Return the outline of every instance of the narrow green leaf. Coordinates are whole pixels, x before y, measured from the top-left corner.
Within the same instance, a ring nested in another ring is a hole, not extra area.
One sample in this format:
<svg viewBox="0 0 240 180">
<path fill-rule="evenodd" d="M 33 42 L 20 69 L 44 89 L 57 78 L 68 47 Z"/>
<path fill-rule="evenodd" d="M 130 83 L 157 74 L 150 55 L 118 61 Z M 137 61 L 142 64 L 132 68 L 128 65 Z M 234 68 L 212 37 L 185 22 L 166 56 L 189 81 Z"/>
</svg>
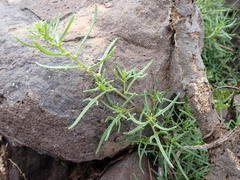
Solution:
<svg viewBox="0 0 240 180">
<path fill-rule="evenodd" d="M 109 137 L 113 127 L 115 127 L 113 126 L 118 124 L 118 120 L 119 122 L 121 118 L 119 117 L 121 116 L 116 116 L 118 117 L 114 118 L 109 126 L 110 126 L 108 131 L 107 131 L 106 135 L 104 139 L 104 141 L 107 141 Z"/>
<path fill-rule="evenodd" d="M 109 93 L 105 93 L 107 94 L 105 95 L 107 100 L 111 106 L 115 106 L 117 104 L 114 103 L 109 95 Z"/>
<path fill-rule="evenodd" d="M 140 125 L 138 126 L 132 130 L 128 132 L 124 132 L 125 135 L 130 135 L 135 133 L 140 130 L 144 129 L 143 126 Z"/>
<path fill-rule="evenodd" d="M 103 143 L 103 142 L 107 140 L 115 124 L 114 118 L 115 119 L 114 117 L 108 117 L 105 121 L 108 119 L 108 120 L 112 120 L 112 121 L 108 127 L 105 131 L 100 140 L 98 146 L 96 150 L 96 154 L 98 154 L 99 151 Z"/>
<path fill-rule="evenodd" d="M 149 123 L 147 122 L 142 122 L 135 119 L 134 116 L 136 114 L 131 114 L 129 111 L 128 114 L 130 118 L 127 120 L 130 120 L 134 122 L 136 124 L 143 126 L 143 127 L 147 125 Z"/>
<path fill-rule="evenodd" d="M 36 30 L 32 30 L 28 27 L 25 28 L 29 31 L 27 32 L 29 32 L 33 34 L 34 35 L 39 35 L 35 32 L 39 32 Z"/>
<path fill-rule="evenodd" d="M 67 35 L 66 34 L 68 31 L 75 17 L 75 14 L 73 14 L 70 19 L 67 26 L 66 27 L 64 31 L 59 40 L 59 42 L 62 42 L 63 38 Z"/>
<path fill-rule="evenodd" d="M 175 153 L 173 151 L 172 156 L 174 157 L 175 161 L 177 164 L 177 166 L 183 175 L 186 179 L 187 180 L 189 179 L 186 174 L 182 168 L 181 164 L 178 159 Z"/>
<path fill-rule="evenodd" d="M 90 101 L 88 102 L 94 101 L 97 106 L 98 104 L 98 102 L 96 98 L 92 99 L 93 98 L 87 98 L 82 101 L 85 102 Z"/>
<path fill-rule="evenodd" d="M 154 61 L 155 60 L 151 60 L 138 74 L 142 74 L 143 73 L 151 66 Z"/>
<path fill-rule="evenodd" d="M 170 104 L 166 107 L 164 109 L 160 109 L 154 116 L 156 118 L 161 115 L 165 115 L 163 114 L 170 109 L 176 102 L 180 94 L 179 94 L 173 99 L 175 100 L 172 100 Z"/>
<path fill-rule="evenodd" d="M 56 21 L 54 25 L 53 26 L 53 34 L 56 34 L 57 32 L 58 27 L 60 20 L 60 14 L 59 12 L 57 19 L 56 17 Z"/>
<path fill-rule="evenodd" d="M 133 173 L 134 180 L 138 180 L 137 175 L 136 177 L 135 173 Z"/>
<path fill-rule="evenodd" d="M 132 135 L 128 137 L 124 140 L 116 142 L 115 144 L 125 143 L 126 142 L 131 142 L 129 143 L 135 144 L 136 143 L 136 139 L 139 139 L 139 134 L 135 134 L 133 135 Z"/>
<path fill-rule="evenodd" d="M 117 70 L 115 69 L 114 68 L 114 73 L 117 78 L 122 81 L 122 79 L 118 74 Z"/>
<path fill-rule="evenodd" d="M 115 81 L 113 80 L 109 80 L 111 81 L 105 82 L 105 85 L 109 85 L 111 83 Z"/>
<path fill-rule="evenodd" d="M 83 110 L 78 117 L 70 127 L 68 127 L 69 130 L 75 127 L 79 122 L 85 114 L 96 102 L 97 101 L 93 100 L 89 102 L 89 103 Z"/>
<path fill-rule="evenodd" d="M 140 170 L 141 170 L 144 175 L 144 171 L 142 167 L 142 160 L 145 153 L 147 156 L 146 149 L 148 145 L 148 143 L 145 143 L 143 149 L 142 147 L 143 143 L 139 143 L 138 145 L 138 149 L 139 163 Z"/>
<path fill-rule="evenodd" d="M 49 66 L 41 64 L 37 62 L 35 62 L 38 66 L 50 69 L 65 69 L 63 70 L 71 69 L 75 69 L 80 67 L 78 66 L 67 66 L 69 65 L 65 66 Z"/>
<path fill-rule="evenodd" d="M 73 128 L 78 124 L 81 119 L 85 114 L 93 105 L 98 103 L 98 102 L 97 100 L 106 93 L 104 92 L 102 92 L 102 93 L 98 95 L 98 96 L 93 99 L 89 98 L 85 99 L 86 100 L 90 100 L 89 104 L 85 107 L 78 117 L 74 122 L 68 129 L 72 129 Z"/>
<path fill-rule="evenodd" d="M 93 89 L 84 90 L 83 92 L 91 92 L 98 91 L 100 89 L 97 87 Z"/>
<path fill-rule="evenodd" d="M 56 42 L 59 43 L 59 38 L 57 32 L 58 27 L 60 20 L 60 14 L 59 12 L 57 19 L 56 17 L 56 22 L 53 27 L 53 36 Z"/>
<path fill-rule="evenodd" d="M 66 54 L 58 53 L 51 52 L 42 47 L 35 39 L 34 42 L 37 48 L 44 53 L 48 55 L 55 56 L 66 56 Z"/>
<path fill-rule="evenodd" d="M 172 163 L 170 161 L 167 155 L 166 156 L 166 152 L 164 150 L 162 145 L 158 136 L 158 134 L 155 130 L 154 132 L 154 137 L 162 154 L 164 158 L 169 165 L 169 166 L 173 168 L 174 167 Z"/>
<path fill-rule="evenodd" d="M 49 24 L 48 29 L 48 33 L 50 31 L 51 27 L 53 27 L 54 22 L 56 18 L 54 18 L 56 17 L 52 18 L 51 22 Z"/>
<path fill-rule="evenodd" d="M 109 52 L 112 48 L 115 43 L 116 43 L 117 39 L 118 38 L 114 39 L 110 45 L 109 45 L 101 59 L 98 60 L 101 61 L 106 58 L 109 53 Z M 98 72 L 99 73 L 101 74 L 103 65 L 103 63 L 101 64 L 100 65 Z"/>
<path fill-rule="evenodd" d="M 43 28 L 44 32 L 44 39 L 48 39 L 49 35 L 48 33 L 48 31 L 49 33 L 48 28 L 49 30 L 48 25 L 46 21 L 44 21 L 43 26 L 44 30 Z"/>
<path fill-rule="evenodd" d="M 133 79 L 129 84 L 126 91 L 130 91 L 129 90 L 134 82 L 139 78 L 146 77 L 142 75 L 152 64 L 154 60 L 152 60 L 138 73 L 136 74 L 140 75 L 133 78 Z"/>
<path fill-rule="evenodd" d="M 127 99 L 125 101 L 121 106 L 121 108 L 124 108 L 133 98 L 134 97 L 138 94 L 132 93 L 134 94 L 130 94 L 132 95 Z"/>
<path fill-rule="evenodd" d="M 94 14 L 91 25 L 87 33 L 81 42 L 78 49 L 76 53 L 77 58 L 79 54 L 79 52 L 80 52 L 83 45 L 87 39 L 96 21 L 97 14 L 98 10 L 98 7 L 96 3 L 95 5 L 95 9 Z"/>
<path fill-rule="evenodd" d="M 202 157 L 196 153 L 195 154 L 196 151 L 189 149 L 188 149 L 176 142 L 174 142 L 175 145 L 179 147 L 179 148 L 184 150 L 185 151 L 189 152 L 188 153 L 200 158 Z"/>
<path fill-rule="evenodd" d="M 148 113 L 151 113 L 151 111 L 149 107 L 149 102 L 148 101 L 147 94 L 145 91 L 143 95 L 144 95 L 144 100 L 145 104 L 144 102 L 144 107 Z"/>
<path fill-rule="evenodd" d="M 13 37 L 15 38 L 21 43 L 27 46 L 36 48 L 36 46 L 34 45 L 29 44 L 21 40 L 16 36 Z"/>
<path fill-rule="evenodd" d="M 116 65 L 117 72 L 115 72 L 121 75 L 120 80 L 122 79 L 122 73 L 123 73 L 121 69 L 118 65 L 118 62 Z"/>
<path fill-rule="evenodd" d="M 117 110 L 113 107 L 112 107 L 103 101 L 102 103 L 108 108 L 112 110 L 114 112 Z"/>
<path fill-rule="evenodd" d="M 111 55 L 115 52 L 116 48 L 115 46 L 108 55 L 102 60 L 95 64 L 90 67 L 91 69 L 98 66 L 102 64 L 111 57 Z"/>
<path fill-rule="evenodd" d="M 43 35 L 40 34 L 36 34 L 38 35 L 25 35 L 28 37 L 41 37 Z"/>
<path fill-rule="evenodd" d="M 110 50 L 113 51 L 111 50 L 114 45 L 117 41 L 119 39 L 115 38 L 108 47 L 105 52 L 101 59 L 105 59 L 108 55 Z"/>
</svg>

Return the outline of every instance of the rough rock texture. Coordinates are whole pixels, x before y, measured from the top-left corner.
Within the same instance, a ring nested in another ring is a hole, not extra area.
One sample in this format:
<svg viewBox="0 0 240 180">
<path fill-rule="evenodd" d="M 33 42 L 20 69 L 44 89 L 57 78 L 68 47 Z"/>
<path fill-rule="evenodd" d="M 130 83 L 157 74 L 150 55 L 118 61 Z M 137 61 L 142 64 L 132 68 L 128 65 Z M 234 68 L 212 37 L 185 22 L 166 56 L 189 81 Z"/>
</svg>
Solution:
<svg viewBox="0 0 240 180">
<path fill-rule="evenodd" d="M 0 134 L 0 179 L 2 180 L 6 180 L 8 179 L 8 175 L 7 160 L 8 153 L 7 152 L 7 143 L 3 142 L 3 138 Z"/>
<path fill-rule="evenodd" d="M 83 90 L 94 87 L 93 78 L 81 70 L 71 70 L 65 71 L 44 69 L 35 65 L 35 61 L 49 65 L 59 65 L 74 64 L 70 59 L 47 56 L 34 49 L 26 47 L 15 40 L 14 35 L 30 43 L 25 36 L 26 32 L 25 26 L 29 26 L 34 22 L 41 20 L 49 20 L 60 12 L 62 19 L 60 26 L 61 30 L 69 19 L 71 13 L 76 13 L 76 18 L 71 29 L 65 40 L 65 48 L 74 51 L 91 23 L 95 2 L 99 3 L 99 9 L 98 20 L 87 42 L 81 55 L 85 62 L 91 64 L 97 59 L 101 57 L 106 48 L 113 39 L 118 38 L 116 54 L 105 64 L 109 74 L 108 78 L 112 77 L 112 71 L 117 61 L 121 67 L 128 69 L 135 67 L 139 70 L 147 64 L 151 59 L 155 60 L 153 64 L 148 71 L 148 77 L 137 82 L 134 91 L 139 92 L 151 89 L 156 80 L 161 91 L 172 87 L 176 89 L 180 83 L 180 76 L 170 77 L 170 69 L 177 70 L 172 59 L 172 31 L 169 25 L 169 11 L 170 1 L 130 1 L 126 0 L 114 1 L 45 1 L 19 0 L 17 1 L 1 1 L 0 6 L 1 23 L 0 36 L 0 51 L 1 55 L 0 66 L 0 131 L 6 136 L 10 137 L 19 143 L 27 146 L 39 152 L 58 158 L 75 162 L 80 162 L 111 157 L 128 145 L 126 144 L 114 145 L 115 142 L 124 138 L 122 134 L 113 133 L 109 141 L 105 143 L 98 155 L 94 154 L 99 140 L 106 127 L 104 120 L 111 113 L 101 105 L 93 107 L 76 128 L 70 131 L 66 129 L 74 121 L 86 104 L 81 101 L 87 97 L 91 97 L 92 93 L 82 93 Z M 122 132 L 133 128 L 133 124 L 123 123 Z M 113 84 L 117 87 L 121 84 L 117 81 Z"/>
<path fill-rule="evenodd" d="M 236 104 L 240 104 L 240 95 L 236 95 L 234 98 L 234 100 Z M 240 106 L 236 106 L 236 110 L 239 114 L 240 112 Z"/>
<path fill-rule="evenodd" d="M 122 160 L 116 164 L 111 167 L 100 179 L 101 180 L 112 180 L 110 179 L 118 180 L 122 180 L 126 179 L 131 180 L 135 180 L 134 175 L 136 176 L 138 180 L 145 180 L 150 179 L 155 180 L 156 178 L 152 175 L 152 171 L 150 174 L 149 171 L 151 167 L 148 167 L 151 165 L 148 163 L 148 159 L 145 155 L 144 158 L 142 160 L 142 167 L 144 171 L 144 175 L 142 172 L 139 167 L 139 158 L 137 154 L 135 153 L 133 153 L 126 157 Z"/>
<path fill-rule="evenodd" d="M 219 179 L 236 180 L 240 179 L 240 162 L 239 158 L 240 154 L 239 148 L 240 150 L 240 127 L 238 127 L 233 137 L 229 140 L 223 143 L 220 147 L 211 149 L 209 152 L 210 152 L 211 163 L 212 165 L 211 170 L 207 176 L 205 178 L 206 180 Z"/>
<path fill-rule="evenodd" d="M 203 22 L 199 19 L 201 19 L 201 14 L 195 4 L 189 3 L 189 1 L 177 1 L 171 9 L 172 15 L 172 25 L 175 32 L 174 38 L 176 49 L 176 58 L 181 68 L 182 76 L 182 84 L 184 91 L 185 91 L 194 114 L 197 120 L 199 126 L 202 132 L 203 136 L 207 135 L 215 126 L 219 122 L 215 118 L 217 113 L 214 109 L 213 105 L 213 101 L 211 95 L 211 91 L 209 87 L 208 81 L 206 77 L 204 69 L 204 65 L 200 55 L 202 50 L 203 44 Z"/>
<path fill-rule="evenodd" d="M 10 140 L 9 139 L 7 148 L 8 158 L 7 162 L 8 166 L 8 171 L 7 175 L 9 180 L 25 180 L 25 178 L 28 180 L 60 180 L 67 179 L 71 172 L 71 169 L 74 165 L 74 163 L 61 161 L 58 159 L 54 159 L 49 156 L 45 155 L 41 155 L 39 154 L 35 151 L 25 146 L 21 146 L 16 144 L 9 143 L 12 141 Z"/>
</svg>

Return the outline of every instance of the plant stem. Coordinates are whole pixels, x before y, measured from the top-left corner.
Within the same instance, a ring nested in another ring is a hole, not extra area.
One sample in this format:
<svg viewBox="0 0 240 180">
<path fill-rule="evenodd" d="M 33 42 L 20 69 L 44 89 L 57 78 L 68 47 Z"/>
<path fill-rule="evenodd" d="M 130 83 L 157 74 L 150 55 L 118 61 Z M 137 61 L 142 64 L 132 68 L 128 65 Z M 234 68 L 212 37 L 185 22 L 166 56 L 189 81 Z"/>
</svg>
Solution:
<svg viewBox="0 0 240 180">
<path fill-rule="evenodd" d="M 142 109 L 137 106 L 133 101 L 129 101 L 130 104 L 134 106 L 137 111 L 141 113 L 142 111 Z M 128 98 L 122 93 L 116 89 L 115 92 L 116 93 L 124 99 L 127 100 Z"/>
<path fill-rule="evenodd" d="M 83 63 L 79 60 L 77 56 L 70 53 L 69 54 L 68 56 L 72 58 L 74 60 L 79 64 L 79 67 L 81 67 L 85 69 L 86 71 L 90 73 L 101 82 L 105 81 L 104 80 L 100 75 L 91 70 L 93 69 L 89 68 Z M 106 88 L 114 89 L 115 94 L 116 93 L 124 99 L 127 100 L 128 98 L 122 93 L 111 85 L 109 85 L 108 83 Z M 142 111 L 141 107 L 140 109 L 132 100 L 128 102 L 137 110 L 137 111 L 141 113 Z M 59 48 L 65 53 L 68 53 L 68 51 L 67 51 L 60 46 Z"/>
</svg>

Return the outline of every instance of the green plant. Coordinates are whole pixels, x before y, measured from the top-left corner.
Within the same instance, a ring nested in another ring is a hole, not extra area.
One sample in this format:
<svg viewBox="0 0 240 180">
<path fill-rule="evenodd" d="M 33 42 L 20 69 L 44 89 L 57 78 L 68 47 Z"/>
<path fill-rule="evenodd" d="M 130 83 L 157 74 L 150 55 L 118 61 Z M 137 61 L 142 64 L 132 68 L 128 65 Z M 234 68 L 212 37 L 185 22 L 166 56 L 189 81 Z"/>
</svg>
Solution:
<svg viewBox="0 0 240 180">
<path fill-rule="evenodd" d="M 178 160 L 182 167 L 183 173 L 184 171 L 187 175 L 189 179 L 201 179 L 208 173 L 210 169 L 210 165 L 208 161 L 208 152 L 206 149 L 198 150 L 192 150 L 188 149 L 188 150 L 183 147 L 184 146 L 188 144 L 196 145 L 200 145 L 204 144 L 201 132 L 197 125 L 196 119 L 195 119 L 188 103 L 186 99 L 185 98 L 185 103 L 178 108 L 178 112 L 176 109 L 174 112 L 174 116 L 175 114 L 176 118 L 170 118 L 170 119 L 173 124 L 178 126 L 177 131 L 175 131 L 173 136 L 170 142 L 171 142 L 176 145 L 176 147 L 180 148 L 180 150 L 178 149 L 174 149 L 172 153 L 175 153 L 178 158 L 178 159 L 175 158 L 176 162 Z M 177 179 L 184 179 L 184 175 L 180 176 L 180 173 L 175 173 L 179 175 L 175 178 Z M 178 172 L 182 169 L 177 169 Z"/>
<path fill-rule="evenodd" d="M 240 67 L 239 65 L 233 65 L 233 62 L 239 58 L 239 54 L 236 54 L 237 50 L 234 47 L 231 41 L 232 37 L 237 36 L 239 37 L 239 35 L 232 33 L 233 29 L 240 23 L 237 20 L 237 11 L 230 8 L 224 6 L 226 0 L 198 0 L 197 4 L 202 13 L 203 18 L 204 22 L 204 35 L 204 46 L 203 50 L 202 55 L 203 60 L 206 67 L 207 76 L 211 84 L 215 86 L 222 86 L 226 83 L 230 83 L 232 85 L 236 85 L 240 75 L 237 71 Z"/>
<path fill-rule="evenodd" d="M 154 138 L 154 134 L 151 136 L 144 136 L 140 130 L 137 134 L 130 136 L 122 142 L 130 142 L 134 145 L 137 145 L 137 150 L 140 158 L 139 165 L 141 168 L 141 162 L 144 155 L 153 156 L 153 165 L 157 166 L 159 171 L 152 169 L 152 170 L 157 176 L 159 180 L 180 179 L 201 179 L 208 173 L 210 169 L 210 165 L 208 162 L 208 152 L 206 149 L 202 150 L 194 150 L 186 149 L 184 146 L 189 144 L 194 145 L 200 145 L 204 144 L 200 130 L 197 127 L 196 119 L 194 118 L 190 108 L 185 99 L 185 103 L 179 106 L 177 110 L 171 110 L 166 114 L 166 118 L 161 122 L 161 126 L 165 126 L 176 127 L 170 131 L 162 132 L 161 136 L 160 136 L 164 143 L 162 147 L 173 164 L 173 168 L 169 166 L 166 160 L 158 149 L 157 141 L 152 141 Z"/>
<path fill-rule="evenodd" d="M 154 163 L 161 162 L 161 166 L 165 174 L 164 178 L 169 177 L 169 170 L 176 168 L 176 172 L 181 174 L 186 179 L 188 179 L 187 175 L 179 160 L 177 153 L 180 151 L 187 154 L 191 154 L 191 157 L 195 156 L 199 159 L 200 155 L 192 150 L 185 149 L 180 141 L 186 136 L 186 133 L 195 132 L 196 123 L 188 122 L 193 126 L 187 126 L 186 131 L 182 131 L 183 127 L 173 120 L 174 105 L 182 103 L 177 102 L 178 95 L 171 100 L 166 98 L 169 91 L 159 92 L 154 85 L 152 90 L 138 94 L 133 91 L 131 87 L 137 80 L 147 76 L 146 72 L 153 62 L 152 60 L 144 67 L 139 71 L 135 68 L 129 71 L 122 69 L 117 63 L 114 71 L 116 78 L 110 80 L 106 79 L 107 70 L 103 66 L 105 61 L 109 59 L 116 49 L 115 45 L 117 38 L 109 45 L 103 55 L 96 63 L 91 66 L 87 66 L 84 62 L 78 58 L 80 52 L 95 23 L 97 14 L 97 6 L 95 6 L 95 13 L 89 30 L 81 42 L 75 54 L 73 54 L 65 49 L 63 41 L 74 19 L 75 15 L 72 16 L 63 33 L 59 36 L 57 32 L 60 20 L 60 16 L 53 18 L 51 22 L 41 21 L 33 24 L 34 29 L 27 28 L 29 33 L 28 37 L 44 39 L 46 44 L 42 45 L 39 41 L 33 39 L 33 44 L 27 43 L 15 37 L 18 41 L 30 47 L 39 49 L 43 53 L 53 56 L 62 56 L 69 57 L 76 62 L 77 66 L 49 66 L 38 63 L 35 63 L 42 67 L 52 69 L 75 69 L 79 68 L 83 69 L 92 75 L 95 81 L 95 88 L 86 90 L 83 92 L 99 92 L 94 98 L 87 98 L 84 100 L 89 102 L 74 122 L 69 128 L 70 129 L 76 126 L 88 110 L 94 105 L 98 105 L 100 100 L 108 109 L 109 108 L 115 116 L 109 116 L 105 121 L 110 123 L 102 136 L 96 151 L 98 153 L 104 141 L 107 141 L 115 126 L 120 133 L 122 121 L 130 121 L 135 124 L 135 128 L 129 131 L 123 133 L 129 137 L 121 142 L 130 142 L 137 147 L 140 160 L 140 168 L 142 158 L 144 154 L 153 154 L 155 157 Z M 115 88 L 112 84 L 117 78 L 122 84 L 122 90 Z M 144 103 L 140 107 L 133 102 L 135 98 L 142 98 Z M 124 101 L 114 101 L 112 97 L 118 95 Z M 146 127 L 149 127 L 151 134 L 150 136 L 145 136 Z M 185 141 L 185 145 L 189 145 L 189 141 Z M 200 138 L 199 134 L 195 137 Z M 103 97 L 106 99 L 99 100 Z M 189 161 L 188 166 L 191 166 Z"/>
<path fill-rule="evenodd" d="M 67 168 L 68 166 L 69 165 L 65 162 L 59 159 L 55 159 L 53 160 L 59 162 L 62 166 Z"/>
<path fill-rule="evenodd" d="M 237 86 L 237 87 L 227 86 L 219 87 L 214 90 L 214 96 L 216 100 L 215 101 L 215 107 L 219 112 L 219 116 L 222 121 L 225 121 L 226 125 L 232 128 L 234 128 L 240 124 L 239 120 L 239 113 L 236 111 L 235 115 L 234 112 L 234 108 L 240 105 L 235 102 L 234 98 L 236 95 L 238 90 L 239 92 L 240 90 L 239 88 L 238 88 L 240 85 L 240 81 Z M 233 117 L 232 119 L 233 113 L 235 117 Z M 226 113 L 223 112 L 226 111 Z M 234 88 L 234 92 L 233 90 Z"/>
<path fill-rule="evenodd" d="M 236 87 L 239 81 L 240 73 L 240 66 L 239 62 L 240 56 L 239 52 L 238 47 L 234 47 L 231 41 L 233 37 L 239 38 L 239 33 L 233 33 L 233 31 L 236 27 L 240 25 L 238 18 L 238 11 L 230 7 L 225 6 L 225 0 L 198 0 L 197 4 L 201 11 L 203 16 L 205 30 L 204 45 L 202 56 L 204 63 L 206 67 L 206 71 L 208 79 L 211 84 L 212 91 L 215 87 L 224 86 L 231 86 Z M 232 105 L 231 100 L 236 94 L 230 89 L 225 88 L 214 92 L 213 96 L 215 103 L 215 107 L 219 112 L 219 116 L 223 121 L 227 117 L 223 117 L 223 110 L 230 109 Z M 233 124 L 237 124 L 238 115 L 233 119 L 226 119 L 227 121 L 231 121 L 231 123 L 227 122 L 227 124 L 233 127 Z M 229 114 L 230 110 L 226 113 Z M 236 0 L 236 4 L 237 2 L 240 0 Z"/>
<path fill-rule="evenodd" d="M 232 128 L 236 127 L 240 125 L 240 113 L 238 112 L 236 112 L 234 119 L 230 119 L 230 121 L 225 124 L 229 127 L 233 127 Z"/>
</svg>

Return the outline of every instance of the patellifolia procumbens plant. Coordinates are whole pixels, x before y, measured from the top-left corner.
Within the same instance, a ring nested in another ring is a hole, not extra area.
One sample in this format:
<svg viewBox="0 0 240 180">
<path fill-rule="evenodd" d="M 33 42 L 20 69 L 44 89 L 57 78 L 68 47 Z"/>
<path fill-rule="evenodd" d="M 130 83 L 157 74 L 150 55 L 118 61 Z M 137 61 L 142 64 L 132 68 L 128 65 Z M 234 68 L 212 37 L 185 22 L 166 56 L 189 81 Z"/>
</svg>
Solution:
<svg viewBox="0 0 240 180">
<path fill-rule="evenodd" d="M 135 124 L 135 127 L 129 131 L 124 133 L 128 138 L 122 142 L 130 142 L 138 147 L 138 153 L 140 160 L 140 168 L 141 166 L 141 160 L 144 155 L 154 152 L 158 152 L 158 158 L 161 157 L 161 161 L 166 170 L 167 167 L 174 168 L 174 166 L 171 160 L 172 156 L 169 152 L 169 148 L 164 141 L 164 137 L 171 136 L 173 130 L 175 130 L 178 126 L 164 122 L 164 120 L 159 121 L 159 119 L 163 119 L 163 117 L 170 117 L 175 103 L 177 103 L 178 95 L 172 100 L 165 98 L 167 92 L 159 92 L 155 86 L 147 92 L 143 92 L 140 94 L 135 93 L 131 88 L 136 81 L 147 76 L 146 72 L 153 62 L 151 59 L 142 69 L 138 70 L 135 68 L 128 71 L 122 68 L 116 63 L 116 67 L 113 71 L 115 75 L 115 79 L 108 80 L 104 77 L 108 72 L 103 66 L 105 61 L 109 59 L 116 50 L 115 46 L 117 39 L 114 39 L 106 49 L 104 54 L 93 65 L 89 66 L 81 59 L 79 59 L 79 54 L 83 49 L 83 47 L 96 21 L 97 13 L 97 5 L 95 5 L 95 11 L 91 25 L 87 33 L 80 43 L 74 54 L 65 49 L 63 41 L 70 27 L 74 20 L 75 15 L 72 15 L 64 31 L 60 36 L 58 33 L 58 27 L 60 20 L 60 16 L 52 19 L 50 23 L 43 21 L 38 22 L 33 24 L 33 29 L 27 28 L 28 33 L 27 37 L 33 38 L 33 43 L 28 43 L 23 41 L 17 37 L 14 37 L 21 43 L 30 47 L 35 48 L 48 55 L 53 56 L 62 56 L 69 57 L 76 62 L 75 66 L 64 65 L 56 66 L 51 66 L 35 63 L 39 66 L 46 68 L 67 70 L 80 68 L 91 74 L 95 81 L 95 88 L 86 90 L 83 92 L 98 92 L 96 96 L 94 97 L 84 99 L 84 102 L 88 102 L 87 106 L 82 111 L 78 117 L 68 129 L 74 128 L 80 121 L 88 110 L 93 106 L 101 103 L 112 111 L 115 116 L 110 116 L 106 118 L 105 122 L 108 122 L 108 126 L 101 138 L 96 151 L 98 153 L 104 141 L 107 141 L 114 127 L 117 127 L 119 133 L 121 130 L 121 121 L 129 121 Z M 114 80 L 120 80 L 122 84 L 122 89 L 120 90 L 114 87 L 113 84 Z M 150 136 L 145 136 L 143 132 L 146 126 L 149 126 L 152 132 Z M 134 98 L 142 98 L 142 102 L 145 102 L 141 106 L 134 103 Z M 118 96 L 125 101 L 117 102 L 110 97 Z M 51 52 L 52 47 L 58 49 L 58 51 Z M 44 44 L 37 39 L 45 39 Z M 175 166 L 180 168 L 179 162 Z"/>
</svg>

